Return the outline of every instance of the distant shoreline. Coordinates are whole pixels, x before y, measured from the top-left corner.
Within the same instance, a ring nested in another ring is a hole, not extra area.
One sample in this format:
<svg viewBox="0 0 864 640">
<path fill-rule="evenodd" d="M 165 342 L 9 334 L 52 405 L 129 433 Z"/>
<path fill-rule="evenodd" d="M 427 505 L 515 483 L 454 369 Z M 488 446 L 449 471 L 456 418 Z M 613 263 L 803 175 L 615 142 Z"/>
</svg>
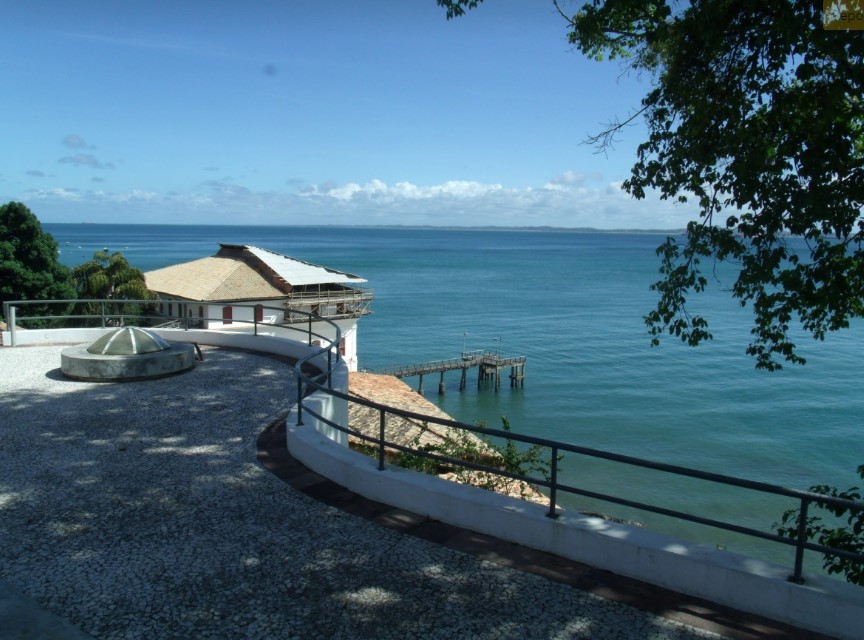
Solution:
<svg viewBox="0 0 864 640">
<path fill-rule="evenodd" d="M 194 224 L 148 223 L 99 222 L 84 221 L 74 222 L 58 222 L 44 221 L 43 224 L 52 225 L 77 226 L 81 225 L 102 226 L 125 226 L 136 227 L 151 226 L 192 228 L 197 227 L 222 227 L 229 228 L 250 227 L 273 228 L 323 228 L 346 229 L 372 229 L 461 231 L 529 232 L 580 233 L 605 234 L 634 234 L 655 235 L 659 234 L 676 235 L 685 233 L 685 229 L 600 229 L 589 227 L 524 226 L 468 226 L 446 225 L 442 226 L 430 225 L 344 225 L 324 224 L 316 225 L 242 224 Z"/>
</svg>

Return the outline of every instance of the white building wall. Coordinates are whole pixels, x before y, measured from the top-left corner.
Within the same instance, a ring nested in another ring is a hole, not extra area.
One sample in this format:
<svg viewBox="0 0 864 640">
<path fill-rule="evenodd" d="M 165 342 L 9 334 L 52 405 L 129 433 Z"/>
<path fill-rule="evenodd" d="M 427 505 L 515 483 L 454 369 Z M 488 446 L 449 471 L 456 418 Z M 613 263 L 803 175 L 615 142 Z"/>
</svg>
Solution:
<svg viewBox="0 0 864 640">
<path fill-rule="evenodd" d="M 257 325 L 258 335 L 272 335 L 289 339 L 323 346 L 328 341 L 336 342 L 337 338 L 336 330 L 328 323 L 321 321 L 311 323 L 311 335 L 309 322 L 294 323 L 284 327 L 277 327 L 272 324 L 282 320 L 282 314 L 274 316 L 275 310 L 267 307 L 266 301 L 257 302 L 253 301 L 232 305 L 232 313 L 234 320 L 232 324 L 223 324 L 222 307 L 228 305 L 211 305 L 206 329 L 216 330 L 246 332 L 255 330 L 254 319 L 254 306 L 261 303 L 263 307 L 264 322 Z M 358 318 L 331 321 L 340 328 L 342 343 L 338 347 L 349 370 L 357 372 L 358 358 Z M 269 301 L 272 308 L 274 301 Z"/>
<path fill-rule="evenodd" d="M 218 330 L 230 328 L 234 325 L 246 325 L 254 322 L 256 305 L 262 305 L 263 323 L 272 324 L 282 320 L 284 311 L 279 301 L 269 300 L 248 301 L 231 303 L 212 303 L 165 298 L 156 301 L 157 308 L 162 315 L 179 319 L 183 318 L 198 322 L 201 319 L 202 323 L 191 325 L 200 328 Z M 230 307 L 232 317 L 230 322 L 226 322 L 222 315 L 224 307 Z"/>
<path fill-rule="evenodd" d="M 358 324 L 356 319 L 349 320 L 335 321 L 339 326 L 342 333 L 342 338 L 344 346 L 343 354 L 343 358 L 349 370 L 355 372 L 358 370 Z"/>
<path fill-rule="evenodd" d="M 163 298 L 158 302 L 162 313 L 168 315 L 170 303 L 172 316 L 179 316 L 195 321 L 189 326 L 200 329 L 239 332 L 250 332 L 255 330 L 255 305 L 262 305 L 263 322 L 258 323 L 257 329 L 258 335 L 272 335 L 308 343 L 310 339 L 308 322 L 293 323 L 287 327 L 271 326 L 283 320 L 284 311 L 279 301 L 269 300 L 248 301 L 233 303 L 207 303 Z M 350 371 L 357 371 L 358 361 L 357 319 L 334 320 L 339 327 L 343 340 L 340 350 Z M 336 341 L 336 331 L 327 322 L 313 322 L 311 326 L 311 340 L 313 344 L 323 345 L 327 341 Z M 223 314 L 224 307 L 231 307 L 231 322 L 226 323 Z M 203 320 L 199 325 L 200 313 L 203 307 Z"/>
</svg>

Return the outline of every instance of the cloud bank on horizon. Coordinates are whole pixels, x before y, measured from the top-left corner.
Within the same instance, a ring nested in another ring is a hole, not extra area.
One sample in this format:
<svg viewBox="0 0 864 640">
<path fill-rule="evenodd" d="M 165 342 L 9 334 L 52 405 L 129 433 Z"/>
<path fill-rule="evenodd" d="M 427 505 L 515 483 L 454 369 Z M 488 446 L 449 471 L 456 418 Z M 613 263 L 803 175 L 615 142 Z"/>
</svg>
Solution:
<svg viewBox="0 0 864 640">
<path fill-rule="evenodd" d="M 523 226 L 588 227 L 603 229 L 676 229 L 685 226 L 693 211 L 653 197 L 637 202 L 621 189 L 644 130 L 637 127 L 606 157 L 578 143 L 589 133 L 638 102 L 646 87 L 641 79 L 622 76 L 620 68 L 588 61 L 569 50 L 560 17 L 544 4 L 502 0 L 449 23 L 433 0 L 409 3 L 335 1 L 310 7 L 266 0 L 254 10 L 213 5 L 202 0 L 117 4 L 97 0 L 81 5 L 36 1 L 0 8 L 7 31 L 0 53 L 21 63 L 0 68 L 0 79 L 17 98 L 4 104 L 9 122 L 0 159 L 0 201 L 21 200 L 46 222 L 120 222 L 197 224 Z"/>
<path fill-rule="evenodd" d="M 581 181 L 564 185 L 559 177 L 540 187 L 518 188 L 460 180 L 434 185 L 417 185 L 407 182 L 389 184 L 377 179 L 364 183 L 308 185 L 296 190 L 256 191 L 228 179 L 208 181 L 185 193 L 135 189 L 125 192 L 115 192 L 102 189 L 83 190 L 59 188 L 36 189 L 25 192 L 23 199 L 47 222 L 151 223 L 162 224 L 359 225 L 551 227 L 607 229 L 679 229 L 686 225 L 687 217 L 683 209 L 670 203 L 633 200 L 621 187 L 620 182 Z"/>
</svg>

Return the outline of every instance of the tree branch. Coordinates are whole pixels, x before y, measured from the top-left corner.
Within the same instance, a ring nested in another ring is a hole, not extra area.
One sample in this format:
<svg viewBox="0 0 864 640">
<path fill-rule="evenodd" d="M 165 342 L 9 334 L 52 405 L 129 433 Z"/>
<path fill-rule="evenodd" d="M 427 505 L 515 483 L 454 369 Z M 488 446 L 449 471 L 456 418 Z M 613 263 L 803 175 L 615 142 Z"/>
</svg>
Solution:
<svg viewBox="0 0 864 640">
<path fill-rule="evenodd" d="M 640 116 L 647 110 L 648 106 L 644 106 L 631 114 L 624 122 L 616 120 L 606 123 L 606 128 L 598 133 L 587 137 L 583 140 L 581 144 L 589 144 L 595 147 L 595 153 L 602 153 L 606 154 L 608 149 L 614 149 L 614 144 L 616 141 L 616 136 L 623 128 L 633 125 L 633 121 Z"/>
</svg>

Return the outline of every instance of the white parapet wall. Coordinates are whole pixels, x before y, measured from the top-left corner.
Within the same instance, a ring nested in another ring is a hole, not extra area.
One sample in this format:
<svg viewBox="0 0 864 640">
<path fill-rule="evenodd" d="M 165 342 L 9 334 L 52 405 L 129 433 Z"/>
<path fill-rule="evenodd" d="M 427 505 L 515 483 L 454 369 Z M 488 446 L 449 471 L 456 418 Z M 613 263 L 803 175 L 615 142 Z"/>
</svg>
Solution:
<svg viewBox="0 0 864 640">
<path fill-rule="evenodd" d="M 549 519 L 547 507 L 390 465 L 383 472 L 377 468 L 377 461 L 333 442 L 304 419 L 304 425 L 296 426 L 296 413 L 288 416 L 287 443 L 290 454 L 312 470 L 363 496 L 437 520 L 564 557 L 595 567 L 802 628 L 842 638 L 860 638 L 864 613 L 864 588 L 820 576 L 807 575 L 805 585 L 788 582 L 789 569 L 748 557 L 689 542 L 647 530 L 575 513 Z"/>
<path fill-rule="evenodd" d="M 310 354 L 313 350 L 305 343 L 278 337 L 241 332 L 192 329 L 188 330 L 179 329 L 149 328 L 169 341 L 195 343 L 259 351 L 299 359 Z M 93 342 L 103 335 L 118 328 L 84 328 L 15 330 L 15 346 L 30 346 L 56 344 L 77 344 Z M 328 360 L 326 352 L 311 359 L 310 363 L 323 371 L 327 370 Z M 11 346 L 11 332 L 3 331 L 3 345 Z M 347 389 L 347 372 L 345 385 Z"/>
<path fill-rule="evenodd" d="M 73 329 L 16 329 L 15 334 L 14 346 L 28 346 L 58 344 L 76 344 L 94 341 L 109 331 L 113 331 L 115 329 L 97 328 L 77 328 Z M 3 341 L 4 346 L 13 346 L 12 331 L 2 331 Z"/>
<path fill-rule="evenodd" d="M 348 401 L 320 391 L 304 398 L 303 405 L 302 421 L 307 430 L 311 429 L 322 435 L 331 446 L 335 444 L 347 450 L 348 442 L 348 436 L 345 432 L 335 428 L 317 416 L 344 427 L 348 426 Z M 332 372 L 332 384 L 334 389 L 348 393 L 348 368 L 346 364 L 342 363 Z M 292 425 L 296 425 L 298 417 L 296 407 L 291 411 L 289 419 Z"/>
</svg>

